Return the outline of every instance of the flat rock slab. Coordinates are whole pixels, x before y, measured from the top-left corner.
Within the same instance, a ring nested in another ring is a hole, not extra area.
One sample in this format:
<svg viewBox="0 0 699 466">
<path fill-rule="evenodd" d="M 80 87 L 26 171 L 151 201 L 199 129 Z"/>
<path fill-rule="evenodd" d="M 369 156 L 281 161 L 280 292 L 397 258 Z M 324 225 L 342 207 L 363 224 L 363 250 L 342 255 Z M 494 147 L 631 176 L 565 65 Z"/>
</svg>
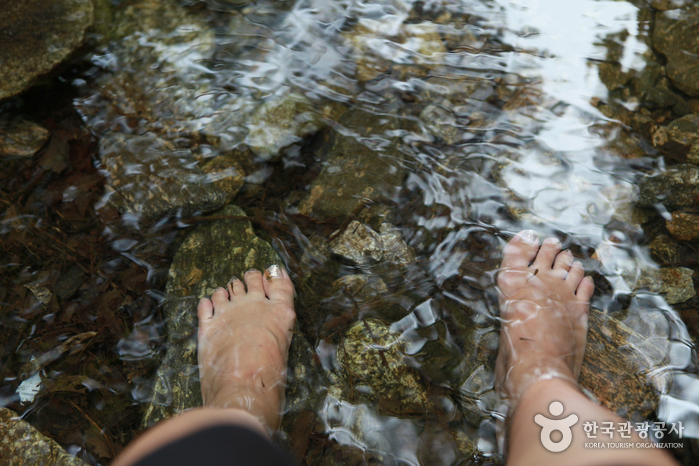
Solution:
<svg viewBox="0 0 699 466">
<path fill-rule="evenodd" d="M 147 407 L 143 422 L 143 428 L 193 407 L 202 405 L 197 360 L 197 331 L 198 325 L 196 308 L 200 297 L 210 296 L 217 287 L 226 285 L 233 276 L 243 277 L 245 272 L 251 268 L 262 270 L 274 264 L 282 264 L 280 258 L 268 243 L 257 237 L 243 210 L 235 206 L 228 206 L 216 215 L 223 219 L 199 226 L 187 237 L 174 257 L 168 276 L 164 309 L 168 341 L 168 350 L 161 366 L 157 372 L 151 402 Z"/>
<path fill-rule="evenodd" d="M 184 149 L 178 149 L 171 143 L 152 135 L 140 136 L 116 133 L 111 133 L 102 138 L 100 145 L 100 155 L 103 167 L 108 175 L 108 184 L 111 191 L 110 201 L 123 213 L 128 213 L 147 221 L 174 214 L 186 216 L 198 211 L 212 210 L 221 207 L 227 200 L 231 193 L 219 187 L 220 180 L 215 176 L 210 176 L 197 166 L 197 161 L 191 151 Z M 237 176 L 232 172 L 227 178 L 235 193 L 242 184 L 242 173 Z"/>
<path fill-rule="evenodd" d="M 13 119 L 0 119 L 0 156 L 13 158 L 30 157 L 37 153 L 46 143 L 50 136 L 50 132 L 43 127 L 35 123 L 19 118 Z"/>
<path fill-rule="evenodd" d="M 67 453 L 58 443 L 42 434 L 28 423 L 22 420 L 18 414 L 8 409 L 0 407 L 0 466 L 18 466 L 22 465 L 47 466 L 85 466 L 83 461 Z"/>
<path fill-rule="evenodd" d="M 83 42 L 85 31 L 93 23 L 93 5 L 91 0 L 28 0 L 24 1 L 0 0 L 0 58 L 0 100 L 19 94 L 31 86 L 37 78 L 49 72 Z"/>
</svg>

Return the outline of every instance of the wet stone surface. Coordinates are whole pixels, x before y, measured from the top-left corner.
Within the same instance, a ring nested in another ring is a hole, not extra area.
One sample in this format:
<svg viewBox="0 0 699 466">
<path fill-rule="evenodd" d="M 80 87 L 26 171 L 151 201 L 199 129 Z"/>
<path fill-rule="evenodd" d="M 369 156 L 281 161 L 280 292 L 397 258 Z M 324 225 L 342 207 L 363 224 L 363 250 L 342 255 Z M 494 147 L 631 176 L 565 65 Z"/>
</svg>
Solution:
<svg viewBox="0 0 699 466">
<path fill-rule="evenodd" d="M 148 222 L 169 215 L 175 214 L 186 217 L 197 211 L 206 211 L 221 207 L 230 195 L 234 195 L 242 184 L 242 172 L 233 168 L 223 176 L 223 182 L 229 185 L 228 193 L 214 184 L 214 179 L 196 166 L 196 160 L 191 151 L 184 149 L 177 149 L 170 143 L 154 136 L 135 136 L 113 133 L 101 138 L 100 153 L 103 168 L 108 172 L 108 183 L 112 191 L 107 193 L 110 200 L 123 212 Z"/>
<path fill-rule="evenodd" d="M 19 118 L 10 120 L 6 119 L 0 119 L 0 157 L 30 157 L 37 153 L 46 143 L 50 136 L 50 132 L 45 128 L 35 123 Z"/>
<path fill-rule="evenodd" d="M 0 407 L 0 461 L 0 465 L 7 466 L 22 464 L 30 464 L 40 466 L 84 466 L 84 462 L 67 453 L 58 443 L 42 434 L 14 412 L 8 409 Z"/>
<path fill-rule="evenodd" d="M 668 59 L 667 70 L 668 76 L 677 88 L 692 96 L 699 96 L 699 61 L 695 58 L 699 52 L 699 39 L 695 33 L 699 24 L 699 8 L 691 3 L 686 3 L 684 8 L 668 10 L 658 14 L 653 34 L 653 44 Z"/>
<path fill-rule="evenodd" d="M 28 88 L 41 76 L 47 73 L 66 58 L 83 42 L 86 30 L 93 22 L 93 3 L 89 0 L 34 0 L 22 2 L 15 2 L 11 0 L 3 0 L 0 4 L 0 11 L 4 12 L 0 19 L 0 41 L 3 45 L 0 51 L 0 101 L 4 99 L 20 93 Z"/>
<path fill-rule="evenodd" d="M 202 405 L 200 390 L 196 348 L 197 344 L 196 337 L 198 325 L 196 307 L 201 297 L 210 296 L 217 287 L 226 285 L 233 276 L 243 277 L 245 272 L 251 268 L 263 269 L 282 262 L 269 244 L 257 237 L 243 210 L 235 206 L 229 206 L 217 213 L 220 219 L 197 227 L 183 242 L 174 258 L 168 274 L 165 309 L 169 343 L 167 352 L 157 373 L 150 403 L 147 407 L 143 421 L 144 428 L 187 409 Z"/>
</svg>

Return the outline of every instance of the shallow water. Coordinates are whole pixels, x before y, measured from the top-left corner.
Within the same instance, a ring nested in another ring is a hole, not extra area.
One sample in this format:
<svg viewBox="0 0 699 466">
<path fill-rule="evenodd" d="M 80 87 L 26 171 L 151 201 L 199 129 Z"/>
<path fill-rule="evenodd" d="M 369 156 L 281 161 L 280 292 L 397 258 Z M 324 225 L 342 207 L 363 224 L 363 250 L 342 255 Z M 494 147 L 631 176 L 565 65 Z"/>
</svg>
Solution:
<svg viewBox="0 0 699 466">
<path fill-rule="evenodd" d="M 637 369 L 660 396 L 657 420 L 683 423 L 685 447 L 675 452 L 688 465 L 696 458 L 689 439 L 699 438 L 699 381 L 696 376 L 696 323 L 683 323 L 694 311 L 693 300 L 670 305 L 664 294 L 636 284 L 642 265 L 657 267 L 647 246 L 660 232 L 655 211 L 632 211 L 630 203 L 639 180 L 666 165 L 648 140 L 600 112 L 600 102 L 617 102 L 632 111 L 640 105 L 639 96 L 603 85 L 598 66 L 609 61 L 608 47 L 618 47 L 621 71 L 646 76 L 650 8 L 629 2 L 540 0 L 534 4 L 516 1 L 360 2 L 305 0 L 243 6 L 211 0 L 204 2 L 116 2 L 114 36 L 53 85 L 0 106 L 5 115 L 27 114 L 53 131 L 53 143 L 32 161 L 10 161 L 2 173 L 3 307 L 3 345 L 0 400 L 87 462 L 105 464 L 138 430 L 166 343 L 165 285 L 169 266 L 181 240 L 194 228 L 217 218 L 188 204 L 156 213 L 147 193 L 170 181 L 243 187 L 225 199 L 244 208 L 258 234 L 271 243 L 293 276 L 298 292 L 299 329 L 320 364 L 309 390 L 319 395 L 313 417 L 298 450 L 308 464 L 454 464 L 501 461 L 493 433 L 492 359 L 498 328 L 494 278 L 504 242 L 523 227 L 558 237 L 582 260 L 597 284 L 592 306 L 621 320 L 635 335 L 627 344 L 644 362 Z M 391 410 L 363 395 L 378 389 L 362 376 L 349 392 L 337 348 L 354 322 L 374 318 L 388 324 L 430 389 L 433 405 Z M 319 254 L 317 245 L 356 217 L 378 231 L 383 220 L 392 223 L 417 256 L 406 265 L 384 259 L 363 264 Z M 99 336 L 45 366 L 44 389 L 30 405 L 20 406 L 16 393 L 23 365 L 72 336 L 91 330 Z M 155 152 L 169 154 L 165 162 L 137 160 L 113 170 L 104 156 L 115 135 L 154 135 L 172 144 Z M 259 109 L 292 101 L 292 122 Z M 453 389 L 467 394 L 474 417 L 459 411 Z M 27 284 L 49 290 L 56 298 L 42 304 Z M 360 290 L 336 279 L 362 274 Z M 281 440 L 294 441 L 300 434 L 295 420 Z M 152 170 L 151 179 L 127 178 Z M 344 145 L 355 152 L 337 158 Z M 45 94 L 64 96 L 46 103 Z M 352 196 L 338 194 L 347 185 Z"/>
</svg>

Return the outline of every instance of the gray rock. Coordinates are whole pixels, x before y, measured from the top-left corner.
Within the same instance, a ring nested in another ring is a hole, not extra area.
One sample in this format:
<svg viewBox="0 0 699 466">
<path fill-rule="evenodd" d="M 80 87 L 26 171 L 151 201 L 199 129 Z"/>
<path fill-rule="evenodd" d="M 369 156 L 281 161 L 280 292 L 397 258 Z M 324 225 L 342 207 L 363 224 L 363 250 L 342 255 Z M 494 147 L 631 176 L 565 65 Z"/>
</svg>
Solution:
<svg viewBox="0 0 699 466">
<path fill-rule="evenodd" d="M 639 195 L 637 203 L 642 206 L 649 207 L 659 203 L 669 207 L 687 207 L 696 205 L 699 194 L 699 167 L 688 164 L 679 164 L 672 167 L 668 170 L 656 175 L 644 178 L 639 182 Z"/>
<path fill-rule="evenodd" d="M 91 0 L 30 0 L 19 2 L 11 0 L 0 0 L 0 45 L 0 96 L 0 100 L 19 94 L 31 86 L 37 78 L 47 73 L 66 58 L 83 42 L 85 31 L 93 23 L 93 6 Z"/>
<path fill-rule="evenodd" d="M 391 224 L 383 223 L 380 228 L 380 234 L 360 222 L 353 220 L 344 231 L 337 231 L 331 235 L 329 245 L 332 252 L 360 265 L 366 265 L 384 260 L 403 265 L 415 260 L 415 253 L 405 242 L 401 237 L 397 229 Z"/>
<path fill-rule="evenodd" d="M 370 228 L 355 220 L 354 219 L 343 232 L 337 231 L 331 235 L 329 246 L 334 253 L 360 265 L 368 265 L 374 262 L 380 261 L 383 257 L 383 252 L 381 236 Z"/>
<path fill-rule="evenodd" d="M 653 46 L 667 57 L 667 75 L 676 87 L 686 93 L 693 96 L 699 96 L 699 45 L 699 36 L 696 32 L 699 28 L 699 9 L 696 5 L 690 4 L 681 9 L 673 9 L 657 14 L 653 35 Z"/>
<path fill-rule="evenodd" d="M 102 165 L 108 176 L 108 198 L 123 212 L 132 214 L 141 219 L 149 221 L 168 215 L 177 213 L 186 216 L 198 211 L 206 211 L 221 207 L 231 195 L 220 188 L 215 182 L 221 183 L 220 177 L 207 174 L 196 166 L 197 161 L 191 151 L 184 149 L 175 149 L 172 144 L 153 135 L 139 136 L 111 133 L 101 139 L 100 146 L 100 154 Z M 224 180 L 232 189 L 234 195 L 242 185 L 243 173 L 231 171 Z"/>
<path fill-rule="evenodd" d="M 665 299 L 670 304 L 675 304 L 684 302 L 692 298 L 696 295 L 692 279 L 693 271 L 687 268 L 679 267 L 651 268 L 640 263 L 635 270 L 623 275 L 633 291 L 644 289 L 657 293 L 665 293 Z"/>
<path fill-rule="evenodd" d="M 9 157 L 30 157 L 37 153 L 46 143 L 50 136 L 50 132 L 38 124 L 19 118 L 13 119 L 0 119 L 0 156 Z"/>
<path fill-rule="evenodd" d="M 245 212 L 235 206 L 228 206 L 217 215 L 230 218 L 199 226 L 187 237 L 174 257 L 168 276 L 166 288 L 165 314 L 167 325 L 168 349 L 162 364 L 157 372 L 151 399 L 144 416 L 143 426 L 147 427 L 158 421 L 172 416 L 185 410 L 202 404 L 197 363 L 197 326 L 196 306 L 201 297 L 211 295 L 217 287 L 224 286 L 234 276 L 242 277 L 249 268 L 263 270 L 273 264 L 283 263 L 270 245 L 256 236 L 249 221 L 237 218 L 246 216 Z"/>
<path fill-rule="evenodd" d="M 28 423 L 22 420 L 18 414 L 8 409 L 0 407 L 0 447 L 0 466 L 34 465 L 39 466 L 81 466 L 86 465 L 83 461 L 67 453 L 58 443 L 42 434 Z"/>
<path fill-rule="evenodd" d="M 300 94 L 292 93 L 278 100 L 267 101 L 255 110 L 248 125 L 249 132 L 245 141 L 255 154 L 266 160 L 274 159 L 283 148 L 300 141 L 305 137 L 314 133 L 322 126 L 322 122 L 309 100 Z"/>
</svg>

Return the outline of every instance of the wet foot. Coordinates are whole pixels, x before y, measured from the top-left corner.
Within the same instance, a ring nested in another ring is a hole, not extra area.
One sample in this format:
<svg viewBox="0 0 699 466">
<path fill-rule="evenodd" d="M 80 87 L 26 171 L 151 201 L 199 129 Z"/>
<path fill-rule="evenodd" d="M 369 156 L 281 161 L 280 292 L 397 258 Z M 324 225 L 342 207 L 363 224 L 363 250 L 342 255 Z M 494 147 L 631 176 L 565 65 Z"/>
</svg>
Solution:
<svg viewBox="0 0 699 466">
<path fill-rule="evenodd" d="M 574 260 L 571 251 L 561 251 L 561 243 L 553 238 L 546 239 L 541 245 L 535 232 L 526 230 L 517 234 L 504 248 L 502 266 L 498 275 L 499 302 L 502 327 L 496 369 L 496 383 L 501 397 L 509 403 L 510 411 L 514 410 L 528 388 L 539 380 L 560 377 L 576 384 L 581 369 L 587 335 L 587 321 L 590 299 L 594 290 L 594 283 L 590 277 L 586 277 L 581 263 Z"/>
<path fill-rule="evenodd" d="M 198 306 L 199 327 L 198 340 L 198 359 L 202 394 L 204 406 L 215 408 L 236 408 L 246 410 L 258 418 L 269 429 L 276 430 L 279 426 L 284 396 L 288 352 L 296 316 L 293 309 L 294 287 L 286 271 L 274 265 L 263 274 L 256 270 L 247 271 L 244 278 L 245 282 L 233 278 L 226 289 L 218 288 L 209 299 L 203 297 Z"/>
</svg>

